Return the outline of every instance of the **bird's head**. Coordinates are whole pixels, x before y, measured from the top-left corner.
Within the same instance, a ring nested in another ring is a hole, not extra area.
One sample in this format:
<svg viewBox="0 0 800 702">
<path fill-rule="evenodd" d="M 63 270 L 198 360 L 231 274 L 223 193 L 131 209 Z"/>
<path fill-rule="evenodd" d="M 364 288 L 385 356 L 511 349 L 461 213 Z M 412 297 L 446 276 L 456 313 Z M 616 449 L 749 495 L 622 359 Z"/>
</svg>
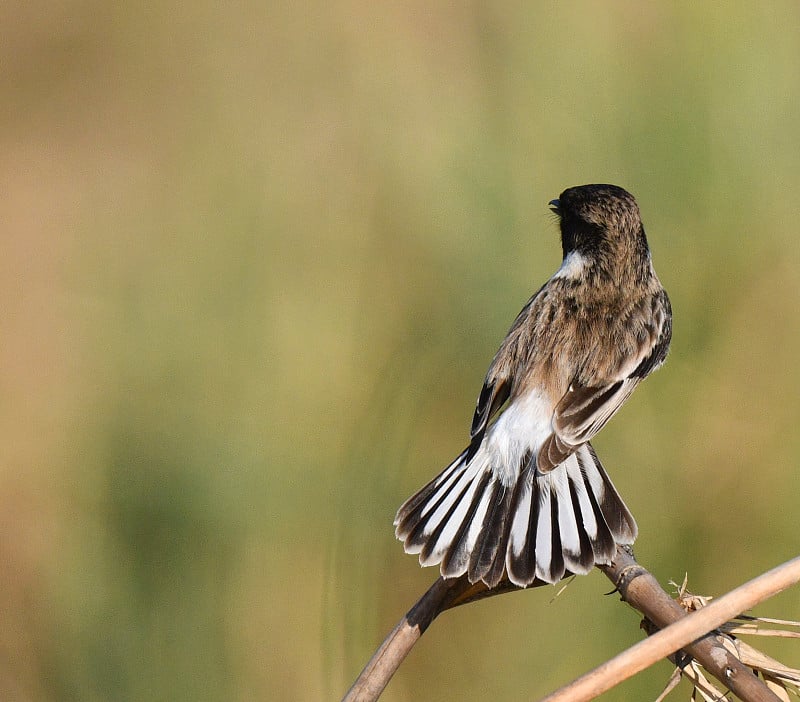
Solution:
<svg viewBox="0 0 800 702">
<path fill-rule="evenodd" d="M 638 206 L 633 196 L 621 187 L 604 184 L 593 184 L 567 188 L 557 199 L 550 202 L 550 207 L 559 216 L 564 257 L 576 251 L 586 258 L 606 261 L 628 257 L 647 256 L 647 244 Z"/>
</svg>

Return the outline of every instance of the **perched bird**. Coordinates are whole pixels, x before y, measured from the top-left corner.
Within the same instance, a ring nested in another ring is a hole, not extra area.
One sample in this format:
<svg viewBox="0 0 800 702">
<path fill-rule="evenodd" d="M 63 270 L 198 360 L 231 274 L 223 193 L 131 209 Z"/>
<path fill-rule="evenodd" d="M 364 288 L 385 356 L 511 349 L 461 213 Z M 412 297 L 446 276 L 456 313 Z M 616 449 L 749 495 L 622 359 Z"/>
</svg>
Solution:
<svg viewBox="0 0 800 702">
<path fill-rule="evenodd" d="M 489 367 L 473 418 L 470 445 L 437 477 L 401 505 L 395 520 L 396 533 L 408 553 L 418 553 L 422 566 L 439 564 L 444 578 L 466 574 L 471 582 L 483 581 L 490 588 L 498 584 L 504 573 L 518 586 L 557 581 L 569 573 L 585 574 L 596 564 L 610 563 L 618 544 L 631 544 L 637 536 L 637 524 L 605 471 L 589 441 L 605 425 L 641 381 L 665 361 L 671 338 L 671 305 L 654 271 L 637 201 L 626 190 L 612 185 L 586 185 L 567 189 L 549 205 L 559 217 L 563 255 L 561 267 L 527 303 L 514 322 Z"/>
</svg>

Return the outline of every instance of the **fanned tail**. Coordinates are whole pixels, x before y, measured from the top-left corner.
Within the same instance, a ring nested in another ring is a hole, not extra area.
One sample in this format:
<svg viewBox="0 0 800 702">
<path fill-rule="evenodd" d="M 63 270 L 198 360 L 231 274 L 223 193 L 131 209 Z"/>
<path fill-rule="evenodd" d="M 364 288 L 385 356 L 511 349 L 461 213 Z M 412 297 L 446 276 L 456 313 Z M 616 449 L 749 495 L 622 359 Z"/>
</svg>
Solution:
<svg viewBox="0 0 800 702">
<path fill-rule="evenodd" d="M 554 583 L 570 573 L 585 574 L 596 564 L 609 564 L 618 544 L 632 544 L 637 534 L 636 523 L 609 478 L 590 444 L 582 445 L 554 470 L 544 474 L 537 473 L 534 457 L 529 453 L 523 461 L 514 484 L 506 485 L 494 475 L 488 454 L 481 450 L 471 456 L 466 450 L 437 477 L 402 505 L 395 519 L 396 533 L 408 553 L 418 553 L 422 566 L 439 564 L 443 577 L 454 577 L 467 574 L 470 582 L 482 581 L 490 587 L 497 585 L 506 571 L 513 584 L 524 587 L 539 581 Z"/>
</svg>

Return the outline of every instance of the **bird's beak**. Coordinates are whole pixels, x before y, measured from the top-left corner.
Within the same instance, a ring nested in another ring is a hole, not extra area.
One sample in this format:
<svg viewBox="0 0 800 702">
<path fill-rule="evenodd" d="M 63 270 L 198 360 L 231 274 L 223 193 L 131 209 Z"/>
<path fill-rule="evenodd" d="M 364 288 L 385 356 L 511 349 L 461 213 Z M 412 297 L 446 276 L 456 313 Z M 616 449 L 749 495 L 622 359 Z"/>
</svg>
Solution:
<svg viewBox="0 0 800 702">
<path fill-rule="evenodd" d="M 560 206 L 560 202 L 557 198 L 548 202 L 551 211 L 560 216 L 561 214 Z"/>
</svg>

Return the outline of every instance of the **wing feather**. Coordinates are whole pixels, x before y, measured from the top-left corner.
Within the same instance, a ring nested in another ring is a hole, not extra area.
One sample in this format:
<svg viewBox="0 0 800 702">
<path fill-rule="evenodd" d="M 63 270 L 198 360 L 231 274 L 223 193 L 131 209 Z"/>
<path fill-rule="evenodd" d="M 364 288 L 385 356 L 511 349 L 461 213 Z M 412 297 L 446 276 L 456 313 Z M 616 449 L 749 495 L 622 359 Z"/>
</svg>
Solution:
<svg viewBox="0 0 800 702">
<path fill-rule="evenodd" d="M 574 381 L 555 407 L 553 422 L 554 432 L 545 441 L 537 458 L 537 466 L 540 472 L 547 472 L 559 465 L 580 445 L 591 440 L 626 401 L 641 380 L 663 363 L 666 357 L 671 337 L 671 318 L 668 298 L 663 294 L 653 298 L 650 324 L 645 326 L 646 333 L 640 334 L 638 352 L 626 359 L 623 365 L 604 382 L 596 385 L 584 385 Z"/>
</svg>

